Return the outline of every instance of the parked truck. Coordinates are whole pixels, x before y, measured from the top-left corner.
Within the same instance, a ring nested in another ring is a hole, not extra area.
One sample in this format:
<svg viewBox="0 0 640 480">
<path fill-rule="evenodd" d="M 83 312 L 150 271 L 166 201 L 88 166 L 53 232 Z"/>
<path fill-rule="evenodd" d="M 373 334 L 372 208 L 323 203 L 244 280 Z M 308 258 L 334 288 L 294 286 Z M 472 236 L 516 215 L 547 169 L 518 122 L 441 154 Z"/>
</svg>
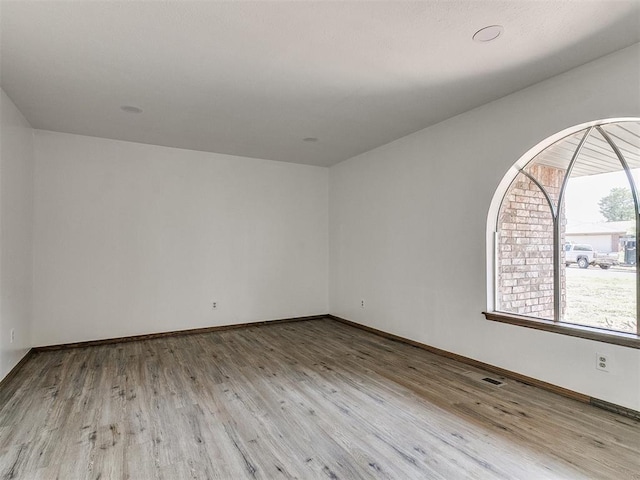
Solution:
<svg viewBox="0 0 640 480">
<path fill-rule="evenodd" d="M 587 269 L 590 265 L 597 266 L 603 269 L 607 269 L 618 264 L 618 254 L 616 253 L 604 254 L 596 252 L 590 244 L 579 244 L 567 243 L 564 248 L 565 252 L 565 265 L 577 264 L 580 268 Z"/>
</svg>

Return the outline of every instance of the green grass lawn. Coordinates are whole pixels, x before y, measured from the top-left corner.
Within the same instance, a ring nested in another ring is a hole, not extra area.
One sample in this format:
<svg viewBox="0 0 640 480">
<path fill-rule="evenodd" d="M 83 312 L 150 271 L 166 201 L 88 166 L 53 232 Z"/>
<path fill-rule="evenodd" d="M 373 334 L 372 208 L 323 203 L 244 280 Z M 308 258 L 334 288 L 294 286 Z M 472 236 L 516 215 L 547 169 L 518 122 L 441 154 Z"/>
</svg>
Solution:
<svg viewBox="0 0 640 480">
<path fill-rule="evenodd" d="M 636 333 L 636 277 L 634 273 L 609 270 L 602 270 L 591 267 L 587 270 L 583 270 L 573 267 L 568 267 L 566 273 L 566 284 L 567 300 L 564 321 L 579 324 L 627 332 Z"/>
</svg>

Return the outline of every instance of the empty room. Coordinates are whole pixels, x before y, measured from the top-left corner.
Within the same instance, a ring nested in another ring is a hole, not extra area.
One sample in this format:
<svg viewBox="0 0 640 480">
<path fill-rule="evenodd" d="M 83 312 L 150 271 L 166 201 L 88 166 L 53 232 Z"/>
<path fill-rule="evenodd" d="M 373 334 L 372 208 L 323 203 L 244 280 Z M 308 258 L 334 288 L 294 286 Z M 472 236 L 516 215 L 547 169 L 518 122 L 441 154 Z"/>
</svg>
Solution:
<svg viewBox="0 0 640 480">
<path fill-rule="evenodd" d="M 640 235 L 640 0 L 210 1 L 70 1 L 0 0 L 0 478 L 33 480 L 332 479 L 640 479 L 640 273 L 637 240 Z"/>
</svg>

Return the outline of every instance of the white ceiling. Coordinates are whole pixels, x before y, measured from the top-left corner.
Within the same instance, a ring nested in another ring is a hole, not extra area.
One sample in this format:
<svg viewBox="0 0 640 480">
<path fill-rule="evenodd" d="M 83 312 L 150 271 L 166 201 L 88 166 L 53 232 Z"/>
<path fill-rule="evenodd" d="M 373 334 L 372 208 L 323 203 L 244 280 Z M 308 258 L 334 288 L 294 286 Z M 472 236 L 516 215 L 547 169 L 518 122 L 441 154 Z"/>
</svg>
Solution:
<svg viewBox="0 0 640 480">
<path fill-rule="evenodd" d="M 301 1 L 295 2 L 81 1 L 1 1 L 0 85 L 35 128 L 199 150 L 325 166 L 331 165 L 624 47 L 640 41 L 640 0 L 569 1 L 499 0 L 396 2 L 355 2 Z M 474 31 L 496 23 L 505 27 L 504 35 L 494 42 L 482 44 L 471 41 Z M 123 104 L 144 108 L 143 114 L 127 114 L 119 109 Z M 304 137 L 318 137 L 318 142 L 303 142 Z"/>
</svg>

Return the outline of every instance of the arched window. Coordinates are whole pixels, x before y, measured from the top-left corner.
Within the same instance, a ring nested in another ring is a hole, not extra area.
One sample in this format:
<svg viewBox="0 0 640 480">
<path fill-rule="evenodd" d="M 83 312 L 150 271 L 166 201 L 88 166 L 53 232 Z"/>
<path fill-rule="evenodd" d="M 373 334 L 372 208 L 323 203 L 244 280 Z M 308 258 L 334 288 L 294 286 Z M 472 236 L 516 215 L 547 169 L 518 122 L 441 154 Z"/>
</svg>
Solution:
<svg viewBox="0 0 640 480">
<path fill-rule="evenodd" d="M 639 214 L 640 210 L 640 118 L 596 123 L 574 129 L 552 143 L 547 141 L 531 155 L 520 160 L 505 179 L 495 197 L 488 223 L 491 279 L 488 318 L 528 326 L 550 325 L 557 328 L 544 328 L 580 336 L 607 335 L 629 340 L 635 347 L 639 337 L 640 276 L 636 243 L 640 230 Z"/>
</svg>

